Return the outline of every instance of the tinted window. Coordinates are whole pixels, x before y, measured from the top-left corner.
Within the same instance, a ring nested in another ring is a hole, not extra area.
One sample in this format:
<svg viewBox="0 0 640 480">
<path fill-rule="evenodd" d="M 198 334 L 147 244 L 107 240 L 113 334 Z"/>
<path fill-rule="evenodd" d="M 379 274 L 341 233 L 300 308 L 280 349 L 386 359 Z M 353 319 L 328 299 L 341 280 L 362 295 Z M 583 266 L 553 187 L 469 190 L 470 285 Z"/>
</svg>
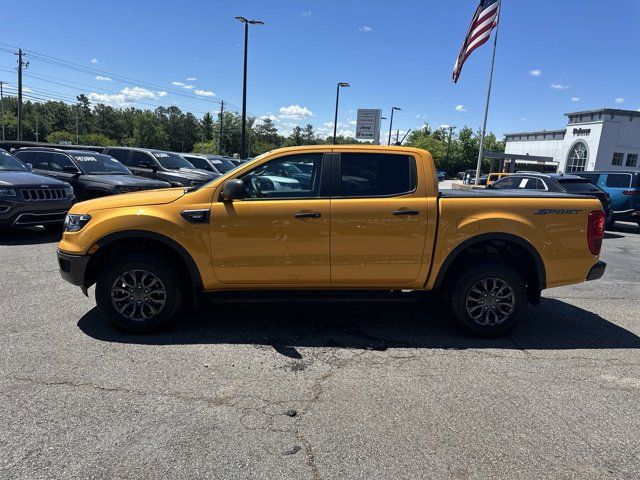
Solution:
<svg viewBox="0 0 640 480">
<path fill-rule="evenodd" d="M 606 186 L 614 188 L 627 188 L 631 186 L 631 174 L 608 174 L 606 181 Z"/>
<path fill-rule="evenodd" d="M 568 192 L 582 193 L 587 192 L 597 192 L 601 190 L 598 187 L 593 185 L 592 183 L 585 179 L 583 180 L 560 180 L 559 182 L 562 187 Z"/>
<path fill-rule="evenodd" d="M 194 169 L 193 165 L 186 160 L 182 157 L 176 154 L 165 152 L 152 152 L 152 154 L 163 167 L 167 169 L 181 169 L 179 168 Z"/>
<path fill-rule="evenodd" d="M 126 164 L 127 159 L 129 151 L 120 149 L 109 149 L 105 152 L 109 155 L 115 158 L 119 161 L 125 164 Z"/>
<path fill-rule="evenodd" d="M 246 187 L 249 198 L 306 198 L 319 196 L 321 175 L 320 175 L 323 153 L 314 154 L 303 154 L 286 156 L 263 164 L 241 177 Z M 294 166 L 299 163 L 305 163 L 313 165 L 311 173 L 306 173 L 297 169 L 293 170 L 287 167 Z"/>
<path fill-rule="evenodd" d="M 51 159 L 51 165 L 50 170 L 53 171 L 62 172 L 65 167 L 75 167 L 72 161 L 64 155 L 59 153 L 53 153 Z"/>
<path fill-rule="evenodd" d="M 596 174 L 580 173 L 579 175 L 587 180 L 594 185 L 597 185 L 600 177 L 600 174 Z"/>
<path fill-rule="evenodd" d="M 49 152 L 32 152 L 32 156 L 31 161 L 34 169 L 50 170 L 49 164 L 51 153 Z"/>
<path fill-rule="evenodd" d="M 13 153 L 13 155 L 25 164 L 28 163 L 32 163 L 32 157 L 33 153 L 32 152 L 24 151 L 18 151 Z"/>
<path fill-rule="evenodd" d="M 403 155 L 368 153 L 342 153 L 340 167 L 340 196 L 353 197 L 387 196 L 407 193 L 413 191 L 416 185 L 416 173 L 415 160 L 412 156 Z"/>
<path fill-rule="evenodd" d="M 517 187 L 522 179 L 522 177 L 515 177 L 511 176 L 502 179 L 496 182 L 491 185 L 492 189 L 513 189 Z"/>
<path fill-rule="evenodd" d="M 130 167 L 150 168 L 154 163 L 152 158 L 146 153 L 137 151 L 133 151 L 130 161 Z"/>
<path fill-rule="evenodd" d="M 71 154 L 74 160 L 84 173 L 91 174 L 123 174 L 127 175 L 131 173 L 125 166 L 109 155 L 99 154 L 81 153 L 83 154 Z"/>
<path fill-rule="evenodd" d="M 0 149 L 0 171 L 29 171 L 25 164 L 24 164 L 19 160 L 5 151 Z"/>
<path fill-rule="evenodd" d="M 533 190 L 545 190 L 545 186 L 541 180 L 536 178 L 525 178 L 520 181 L 519 187 L 520 189 Z"/>
<path fill-rule="evenodd" d="M 198 157 L 189 156 L 185 156 L 184 158 L 195 167 L 199 169 L 201 169 L 209 171 L 215 171 L 208 161 L 202 158 Z"/>
</svg>

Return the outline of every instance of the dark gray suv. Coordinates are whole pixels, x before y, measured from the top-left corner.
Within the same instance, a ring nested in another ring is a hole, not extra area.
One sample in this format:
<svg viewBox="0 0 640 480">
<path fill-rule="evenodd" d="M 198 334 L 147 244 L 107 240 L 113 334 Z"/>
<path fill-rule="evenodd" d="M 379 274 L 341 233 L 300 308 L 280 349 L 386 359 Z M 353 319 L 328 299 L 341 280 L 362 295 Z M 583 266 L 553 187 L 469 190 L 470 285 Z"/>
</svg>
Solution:
<svg viewBox="0 0 640 480">
<path fill-rule="evenodd" d="M 199 171 L 190 163 L 178 154 L 152 149 L 120 147 L 106 147 L 103 152 L 115 158 L 130 169 L 134 174 L 148 178 L 169 182 L 173 187 L 186 186 L 200 186 L 215 177 L 204 171 Z"/>
<path fill-rule="evenodd" d="M 64 221 L 67 212 L 70 208 L 74 200 L 73 188 L 68 184 L 62 181 L 35 174 L 19 160 L 0 148 L 0 227 L 42 225 L 46 228 L 60 229 Z"/>
</svg>

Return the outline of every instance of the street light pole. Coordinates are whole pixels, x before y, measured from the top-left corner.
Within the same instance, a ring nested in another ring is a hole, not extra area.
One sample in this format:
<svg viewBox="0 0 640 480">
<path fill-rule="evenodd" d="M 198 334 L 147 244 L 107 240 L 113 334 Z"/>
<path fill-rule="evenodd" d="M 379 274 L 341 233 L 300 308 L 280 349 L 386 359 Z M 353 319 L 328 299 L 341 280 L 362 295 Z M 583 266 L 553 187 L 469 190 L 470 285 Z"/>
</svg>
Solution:
<svg viewBox="0 0 640 480">
<path fill-rule="evenodd" d="M 397 110 L 401 110 L 401 108 L 397 107 L 392 107 L 391 112 L 390 124 L 389 128 L 388 141 L 388 145 L 390 145 L 392 132 L 393 122 L 394 111 Z"/>
<path fill-rule="evenodd" d="M 264 22 L 257 20 L 249 20 L 243 17 L 239 16 L 236 19 L 242 23 L 244 23 L 244 55 L 243 78 L 243 89 L 242 112 L 242 121 L 240 159 L 246 159 L 246 101 L 247 79 L 247 67 L 248 45 L 248 28 L 250 24 L 253 25 L 259 24 L 264 26 Z"/>
<path fill-rule="evenodd" d="M 337 126 L 338 114 L 339 100 L 339 96 L 340 88 L 343 87 L 350 87 L 350 84 L 347 82 L 337 82 L 336 95 L 335 114 L 334 121 L 333 143 L 337 145 Z"/>
<path fill-rule="evenodd" d="M 5 131 L 4 112 L 4 105 L 3 88 L 4 82 L 0 82 L 0 111 L 2 127 L 2 140 L 5 141 Z"/>
</svg>

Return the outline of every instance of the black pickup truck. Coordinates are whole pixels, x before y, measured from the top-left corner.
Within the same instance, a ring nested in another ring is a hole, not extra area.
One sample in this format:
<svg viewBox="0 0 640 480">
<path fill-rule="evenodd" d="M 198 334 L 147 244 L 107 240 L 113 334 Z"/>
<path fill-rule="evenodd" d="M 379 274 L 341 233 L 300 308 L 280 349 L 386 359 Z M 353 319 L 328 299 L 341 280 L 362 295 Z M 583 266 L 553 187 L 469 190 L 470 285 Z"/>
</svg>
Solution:
<svg viewBox="0 0 640 480">
<path fill-rule="evenodd" d="M 74 199 L 74 193 L 72 188 L 68 183 L 55 179 L 35 174 L 19 160 L 0 148 L 0 228 L 5 227 L 42 225 L 46 228 L 53 228 L 58 229 L 62 226 L 67 212 L 73 203 Z"/>
<path fill-rule="evenodd" d="M 162 180 L 170 183 L 172 187 L 188 186 L 201 186 L 217 176 L 203 170 L 199 170 L 181 156 L 174 153 L 154 149 L 119 147 L 106 147 L 103 152 L 115 158 L 137 175 L 148 178 Z"/>
<path fill-rule="evenodd" d="M 15 156 L 25 163 L 30 164 L 36 172 L 68 182 L 73 187 L 77 199 L 81 201 L 115 194 L 146 190 L 166 188 L 170 187 L 169 183 L 162 181 L 135 176 L 124 166 L 113 157 L 91 151 L 73 150 L 60 150 L 53 148 L 43 148 L 29 147 L 15 151 Z"/>
</svg>

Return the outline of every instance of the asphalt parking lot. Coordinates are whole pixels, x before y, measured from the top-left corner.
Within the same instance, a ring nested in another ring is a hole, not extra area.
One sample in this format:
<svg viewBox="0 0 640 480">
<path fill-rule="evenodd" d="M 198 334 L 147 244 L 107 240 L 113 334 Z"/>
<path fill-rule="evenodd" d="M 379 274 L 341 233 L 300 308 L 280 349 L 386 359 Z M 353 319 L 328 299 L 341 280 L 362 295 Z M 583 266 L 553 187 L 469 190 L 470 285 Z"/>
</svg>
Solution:
<svg viewBox="0 0 640 480">
<path fill-rule="evenodd" d="M 304 479 L 526 478 L 629 479 L 640 477 L 640 228 L 622 223 L 606 237 L 602 258 L 610 265 L 601 281 L 545 291 L 541 305 L 530 309 L 527 321 L 505 339 L 481 340 L 467 336 L 449 321 L 435 299 L 414 304 L 296 303 L 211 304 L 171 329 L 145 337 L 115 332 L 97 317 L 94 300 L 60 279 L 55 258 L 55 237 L 37 229 L 0 234 L 2 286 L 0 293 L 0 478 L 223 478 Z"/>
</svg>

